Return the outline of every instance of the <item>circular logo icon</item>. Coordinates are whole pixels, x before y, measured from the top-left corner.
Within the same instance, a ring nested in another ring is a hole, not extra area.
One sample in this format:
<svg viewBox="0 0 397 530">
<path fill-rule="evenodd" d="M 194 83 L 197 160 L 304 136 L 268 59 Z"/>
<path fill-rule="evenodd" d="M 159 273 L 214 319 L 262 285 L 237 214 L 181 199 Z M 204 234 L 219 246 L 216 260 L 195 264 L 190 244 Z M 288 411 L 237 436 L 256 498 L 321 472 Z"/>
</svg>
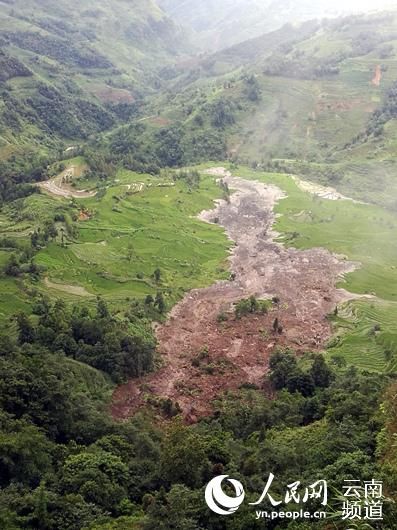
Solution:
<svg viewBox="0 0 397 530">
<path fill-rule="evenodd" d="M 208 506 L 214 513 L 221 515 L 230 515 L 237 511 L 244 499 L 245 495 L 244 489 L 242 485 L 239 481 L 233 479 L 229 479 L 227 475 L 222 475 L 214 478 L 207 484 L 205 492 L 205 499 Z M 236 496 L 234 497 L 230 497 L 223 492 L 222 487 L 222 482 L 226 479 L 234 488 Z"/>
</svg>

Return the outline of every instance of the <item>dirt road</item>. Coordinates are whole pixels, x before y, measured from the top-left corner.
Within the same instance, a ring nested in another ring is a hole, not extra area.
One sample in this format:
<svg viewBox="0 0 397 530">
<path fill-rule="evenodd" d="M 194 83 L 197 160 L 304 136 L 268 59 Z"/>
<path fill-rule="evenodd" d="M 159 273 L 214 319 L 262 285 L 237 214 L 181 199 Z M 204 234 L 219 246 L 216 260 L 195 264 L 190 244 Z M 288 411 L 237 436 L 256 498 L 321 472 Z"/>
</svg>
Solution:
<svg viewBox="0 0 397 530">
<path fill-rule="evenodd" d="M 199 216 L 203 221 L 212 222 L 215 217 L 235 244 L 230 259 L 230 267 L 235 276 L 234 281 L 222 281 L 204 289 L 193 290 L 172 310 L 166 323 L 157 329 L 158 349 L 165 365 L 154 373 L 120 387 L 114 392 L 112 410 L 114 417 L 121 419 L 132 415 L 150 397 L 169 398 L 180 405 L 187 420 L 192 422 L 211 412 L 213 399 L 225 391 L 239 388 L 245 382 L 261 387 L 270 353 L 278 346 L 289 346 L 297 352 L 321 349 L 330 335 L 330 326 L 326 317 L 338 303 L 352 297 L 346 291 L 335 288 L 336 282 L 343 274 L 354 270 L 355 264 L 342 260 L 321 248 L 303 251 L 285 248 L 274 240 L 275 234 L 272 228 L 274 217 L 273 209 L 277 201 L 282 200 L 283 194 L 278 188 L 234 177 L 222 168 L 213 168 L 209 173 L 223 178 L 234 191 L 229 202 L 219 201 L 213 210 L 204 212 Z M 279 301 L 267 315 L 252 315 L 236 321 L 232 311 L 234 302 L 251 295 L 264 298 L 278 297 Z M 283 327 L 282 334 L 272 332 L 276 316 Z M 220 312 L 231 312 L 227 322 L 218 322 Z"/>
<path fill-rule="evenodd" d="M 70 166 L 61 173 L 55 177 L 46 181 L 38 183 L 38 186 L 53 195 L 62 197 L 67 198 L 88 198 L 96 196 L 97 191 L 76 190 L 71 186 L 71 182 L 76 175 L 76 171 L 74 166 Z"/>
</svg>

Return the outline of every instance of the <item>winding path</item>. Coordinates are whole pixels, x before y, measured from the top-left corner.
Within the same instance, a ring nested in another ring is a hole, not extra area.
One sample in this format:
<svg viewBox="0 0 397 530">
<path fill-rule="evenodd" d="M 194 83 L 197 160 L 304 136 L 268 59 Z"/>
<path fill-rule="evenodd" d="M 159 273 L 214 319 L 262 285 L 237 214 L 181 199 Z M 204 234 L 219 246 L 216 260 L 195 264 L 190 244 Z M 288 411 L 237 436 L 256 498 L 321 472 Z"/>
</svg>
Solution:
<svg viewBox="0 0 397 530">
<path fill-rule="evenodd" d="M 42 189 L 53 195 L 66 198 L 89 198 L 93 197 L 98 193 L 95 191 L 77 190 L 72 187 L 69 182 L 67 182 L 68 179 L 72 180 L 76 175 L 75 166 L 70 166 L 57 176 L 46 181 L 40 182 L 37 185 Z"/>
</svg>

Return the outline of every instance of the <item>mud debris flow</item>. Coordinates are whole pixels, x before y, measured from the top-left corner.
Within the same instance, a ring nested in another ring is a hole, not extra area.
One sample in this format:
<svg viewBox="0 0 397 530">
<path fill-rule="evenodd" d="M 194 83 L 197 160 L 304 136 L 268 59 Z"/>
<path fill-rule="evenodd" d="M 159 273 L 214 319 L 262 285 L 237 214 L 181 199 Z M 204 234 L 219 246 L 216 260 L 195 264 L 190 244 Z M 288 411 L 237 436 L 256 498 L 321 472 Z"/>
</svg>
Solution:
<svg viewBox="0 0 397 530">
<path fill-rule="evenodd" d="M 208 172 L 225 180 L 232 191 L 229 203 L 220 199 L 213 210 L 202 212 L 199 219 L 211 223 L 215 218 L 233 242 L 230 260 L 230 268 L 235 279 L 231 281 L 220 281 L 209 287 L 191 291 L 172 310 L 166 323 L 157 328 L 158 351 L 163 361 L 162 369 L 137 380 L 132 380 L 115 390 L 112 405 L 112 413 L 117 419 L 127 418 L 144 405 L 148 396 L 171 399 L 179 404 L 187 421 L 193 422 L 213 411 L 212 401 L 224 391 L 236 389 L 246 382 L 262 387 L 269 356 L 277 346 L 289 346 L 297 352 L 322 349 L 330 336 L 330 326 L 326 317 L 337 304 L 355 296 L 334 286 L 343 274 L 353 271 L 356 264 L 342 259 L 321 248 L 302 251 L 286 247 L 275 241 L 276 234 L 273 229 L 275 204 L 285 196 L 277 187 L 235 177 L 223 168 L 214 168 Z M 279 301 L 267 315 L 253 315 L 236 321 L 232 313 L 227 322 L 218 322 L 217 316 L 222 312 L 232 311 L 234 302 L 252 295 L 263 298 L 279 297 Z M 282 324 L 284 331 L 280 334 L 271 331 L 276 316 Z M 206 359 L 203 365 L 194 361 L 205 350 Z"/>
</svg>

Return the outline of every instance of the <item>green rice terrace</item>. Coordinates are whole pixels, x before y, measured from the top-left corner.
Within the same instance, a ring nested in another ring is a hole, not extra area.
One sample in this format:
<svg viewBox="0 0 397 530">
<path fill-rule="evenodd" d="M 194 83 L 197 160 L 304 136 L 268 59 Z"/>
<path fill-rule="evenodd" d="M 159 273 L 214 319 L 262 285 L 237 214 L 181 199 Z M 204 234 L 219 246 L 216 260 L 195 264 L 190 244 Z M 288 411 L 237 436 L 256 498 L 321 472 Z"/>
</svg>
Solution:
<svg viewBox="0 0 397 530">
<path fill-rule="evenodd" d="M 99 295 L 116 304 L 126 305 L 126 299 L 154 294 L 160 288 L 164 290 L 172 303 L 186 290 L 227 276 L 226 254 L 229 244 L 220 228 L 202 223 L 195 217 L 200 211 L 211 206 L 213 198 L 221 197 L 221 190 L 210 177 L 202 178 L 198 188 L 190 188 L 185 183 L 172 180 L 171 175 L 160 178 L 120 171 L 114 181 L 99 188 L 94 196 L 82 199 L 55 197 L 43 192 L 23 200 L 14 208 L 6 208 L 2 215 L 1 237 L 17 237 L 21 243 L 29 237 L 38 219 L 56 219 L 56 234 L 45 248 L 36 253 L 35 263 L 43 268 L 45 278 L 32 285 L 20 280 L 2 280 L 1 311 L 4 317 L 9 313 L 10 293 L 14 294 L 22 307 L 27 305 L 31 289 L 76 300 L 80 297 L 89 298 Z M 11 252 L 3 250 L 0 257 L 4 263 Z M 160 269 L 160 278 L 154 278 L 155 269 Z M 79 184 L 86 187 L 90 183 L 82 179 Z"/>
</svg>

